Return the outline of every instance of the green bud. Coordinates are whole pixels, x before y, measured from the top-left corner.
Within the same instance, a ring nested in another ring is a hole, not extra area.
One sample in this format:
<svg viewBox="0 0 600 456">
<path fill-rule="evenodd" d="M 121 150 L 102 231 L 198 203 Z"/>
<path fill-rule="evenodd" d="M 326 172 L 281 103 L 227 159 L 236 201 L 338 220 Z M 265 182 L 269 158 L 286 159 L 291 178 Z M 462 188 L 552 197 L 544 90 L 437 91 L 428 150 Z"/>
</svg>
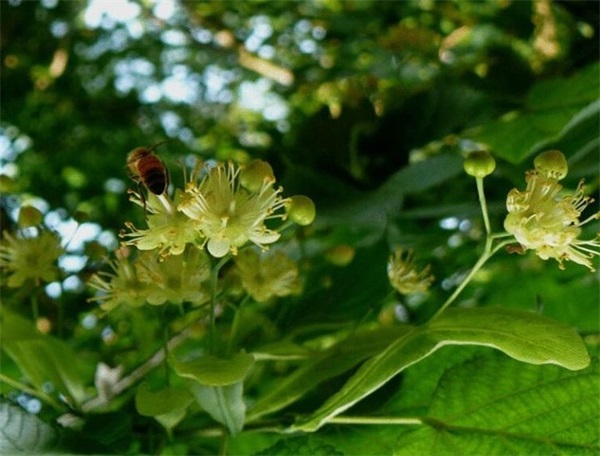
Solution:
<svg viewBox="0 0 600 456">
<path fill-rule="evenodd" d="M 465 172 L 470 175 L 477 178 L 483 178 L 493 173 L 496 166 L 495 160 L 488 151 L 475 151 L 470 153 L 469 154 L 463 164 Z"/>
<path fill-rule="evenodd" d="M 275 177 L 272 168 L 267 162 L 260 160 L 252 160 L 242 168 L 239 179 L 242 187 L 252 192 L 258 192 L 266 180 L 270 183 L 275 183 Z"/>
<path fill-rule="evenodd" d="M 563 153 L 557 150 L 548 150 L 537 155 L 534 160 L 534 165 L 536 170 L 547 177 L 559 180 L 563 179 L 568 174 L 568 166 L 567 161 Z"/>
<path fill-rule="evenodd" d="M 291 220 L 299 225 L 306 226 L 312 223 L 316 215 L 315 205 L 311 199 L 302 195 L 299 195 L 290 197 L 290 204 L 287 212 L 290 219 Z"/>
<path fill-rule="evenodd" d="M 43 219 L 43 214 L 36 208 L 32 206 L 24 206 L 19 210 L 18 223 L 19 227 L 24 228 L 29 227 L 36 226 L 41 224 Z"/>
<path fill-rule="evenodd" d="M 332 264 L 336 266 L 345 266 L 349 264 L 353 259 L 355 255 L 355 248 L 349 245 L 343 244 L 332 247 L 326 251 L 326 259 Z"/>
</svg>

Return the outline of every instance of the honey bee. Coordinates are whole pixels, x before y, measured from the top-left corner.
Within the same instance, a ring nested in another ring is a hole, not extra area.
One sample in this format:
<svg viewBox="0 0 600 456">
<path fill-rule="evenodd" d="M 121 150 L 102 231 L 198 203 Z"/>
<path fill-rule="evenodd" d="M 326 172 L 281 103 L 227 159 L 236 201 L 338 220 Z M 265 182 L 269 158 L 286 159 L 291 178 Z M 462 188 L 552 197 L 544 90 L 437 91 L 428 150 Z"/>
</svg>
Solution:
<svg viewBox="0 0 600 456">
<path fill-rule="evenodd" d="M 144 184 L 149 191 L 157 195 L 161 195 L 166 191 L 169 181 L 167 169 L 163 162 L 158 157 L 153 151 L 162 143 L 151 148 L 143 147 L 139 147 L 130 152 L 127 159 L 127 166 L 132 179 L 140 185 Z"/>
</svg>

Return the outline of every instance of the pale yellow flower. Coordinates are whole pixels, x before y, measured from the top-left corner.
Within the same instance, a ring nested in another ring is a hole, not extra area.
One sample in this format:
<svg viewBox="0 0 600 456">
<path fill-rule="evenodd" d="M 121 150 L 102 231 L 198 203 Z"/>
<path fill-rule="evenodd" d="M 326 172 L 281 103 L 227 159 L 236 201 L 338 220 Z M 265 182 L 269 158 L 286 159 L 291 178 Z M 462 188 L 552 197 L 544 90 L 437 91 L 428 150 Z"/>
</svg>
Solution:
<svg viewBox="0 0 600 456">
<path fill-rule="evenodd" d="M 191 302 L 197 305 L 207 301 L 210 296 L 208 288 L 208 281 L 210 274 L 210 261 L 204 250 L 189 247 L 180 255 L 167 257 L 160 261 L 150 252 L 143 252 L 136 262 L 137 275 L 141 282 L 148 285 L 147 302 L 154 305 L 161 305 L 167 302 L 174 304 L 179 304 L 183 302 Z"/>
<path fill-rule="evenodd" d="M 160 255 L 164 257 L 168 255 L 179 255 L 184 251 L 187 244 L 196 244 L 202 242 L 202 236 L 198 229 L 198 223 L 175 209 L 176 205 L 182 201 L 183 193 L 178 189 L 172 202 L 166 194 L 157 196 L 149 191 L 145 206 L 148 213 L 146 218 L 148 229 L 137 229 L 130 223 L 125 224 L 131 232 L 121 234 L 122 237 L 129 238 L 124 244 L 136 246 L 139 250 L 157 250 Z M 145 205 L 138 194 L 134 192 L 132 201 L 141 206 Z"/>
<path fill-rule="evenodd" d="M 504 228 L 515 237 L 524 250 L 533 249 L 540 258 L 545 260 L 552 258 L 558 261 L 560 269 L 564 268 L 563 261 L 572 261 L 593 270 L 592 257 L 600 255 L 600 244 L 598 236 L 590 240 L 580 240 L 581 226 L 593 219 L 599 218 L 600 212 L 580 222 L 579 218 L 582 212 L 593 200 L 589 196 L 585 196 L 583 181 L 579 183 L 574 193 L 562 197 L 558 196 L 563 187 L 558 182 L 557 173 L 545 172 L 538 169 L 526 172 L 527 189 L 523 191 L 512 189 L 507 196 L 507 209 L 509 213 L 504 222 Z"/>
<path fill-rule="evenodd" d="M 409 294 L 419 292 L 426 292 L 434 280 L 434 276 L 430 274 L 430 267 L 429 265 L 419 272 L 414 263 L 414 251 L 405 251 L 399 247 L 389 259 L 387 267 L 388 277 L 393 287 L 399 292 L 403 294 Z"/>
<path fill-rule="evenodd" d="M 37 235 L 29 237 L 24 235 L 18 235 L 14 236 L 5 231 L 0 246 L 0 267 L 10 274 L 8 278 L 7 285 L 12 288 L 21 287 L 28 281 L 32 281 L 36 286 L 43 282 L 51 282 L 59 278 L 59 269 L 57 265 L 57 260 L 64 252 L 60 237 L 51 231 L 43 230 Z"/>
<path fill-rule="evenodd" d="M 246 249 L 239 252 L 235 259 L 235 269 L 240 278 L 243 288 L 258 302 L 264 302 L 275 296 L 281 297 L 300 292 L 301 286 L 297 264 L 280 251 L 270 252 L 258 252 L 253 249 Z"/>
<path fill-rule="evenodd" d="M 100 302 L 100 307 L 104 310 L 109 311 L 121 305 L 136 307 L 142 306 L 146 301 L 148 293 L 148 284 L 142 282 L 139 278 L 136 270 L 130 259 L 126 248 L 122 248 L 117 253 L 117 258 L 109 263 L 113 273 L 100 272 L 92 276 L 88 282 L 88 285 L 97 290 L 98 294 L 89 300 Z"/>
<path fill-rule="evenodd" d="M 225 164 L 220 163 L 209 169 L 200 182 L 188 182 L 186 189 L 186 195 L 177 206 L 178 210 L 196 222 L 198 228 L 207 242 L 207 249 L 213 257 L 223 257 L 229 252 L 236 255 L 238 248 L 250 241 L 262 247 L 279 240 L 280 234 L 276 231 L 266 227 L 265 222 L 270 219 L 285 219 L 286 215 L 284 210 L 289 202 L 280 196 L 282 188 L 274 189 L 274 178 L 268 172 L 256 187 L 244 188 L 239 181 L 240 167 L 230 162 Z"/>
<path fill-rule="evenodd" d="M 99 295 L 90 300 L 100 302 L 101 309 L 109 311 L 120 305 L 136 307 L 144 304 L 161 305 L 167 303 L 178 304 L 184 302 L 191 302 L 197 305 L 207 301 L 209 297 L 207 282 L 210 275 L 210 261 L 204 251 L 196 248 L 188 248 L 180 255 L 174 255 L 162 258 L 153 252 L 143 251 L 133 260 L 121 253 L 117 252 L 117 259 L 111 263 L 112 273 L 99 273 L 94 275 L 88 283 L 92 287 L 100 291 Z"/>
</svg>

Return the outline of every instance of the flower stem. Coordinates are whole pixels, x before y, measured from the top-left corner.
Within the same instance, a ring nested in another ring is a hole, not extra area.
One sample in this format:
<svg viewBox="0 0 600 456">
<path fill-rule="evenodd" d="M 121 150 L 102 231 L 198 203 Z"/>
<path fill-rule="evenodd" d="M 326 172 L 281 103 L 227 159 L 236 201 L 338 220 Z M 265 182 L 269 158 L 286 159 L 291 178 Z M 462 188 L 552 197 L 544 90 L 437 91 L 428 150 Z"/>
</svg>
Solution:
<svg viewBox="0 0 600 456">
<path fill-rule="evenodd" d="M 237 341 L 237 337 L 239 329 L 241 318 L 242 308 L 246 302 L 250 301 L 250 296 L 246 295 L 235 310 L 235 313 L 231 327 L 229 341 L 227 351 L 227 355 L 230 355 L 234 349 Z"/>
<path fill-rule="evenodd" d="M 167 322 L 163 321 L 164 328 L 163 335 L 163 342 L 164 360 L 163 360 L 165 371 L 165 379 L 166 385 L 170 385 L 170 372 L 168 360 L 169 356 L 169 326 Z M 162 317 L 164 318 L 165 312 L 163 309 Z"/>
<path fill-rule="evenodd" d="M 343 424 L 354 424 L 377 425 L 420 425 L 424 423 L 420 418 L 402 417 L 361 417 L 337 416 L 339 417 L 334 417 L 328 420 L 328 423 Z"/>
<path fill-rule="evenodd" d="M 489 235 L 486 239 L 484 250 L 482 254 L 476 263 L 453 293 L 451 295 L 438 310 L 431 319 L 432 320 L 439 316 L 447 307 L 451 305 L 462 291 L 465 288 L 475 275 L 490 258 L 499 250 L 503 247 L 511 243 L 512 239 L 503 241 L 494 247 L 493 246 L 493 241 L 496 236 L 494 235 Z"/>
<path fill-rule="evenodd" d="M 0 381 L 9 385 L 32 396 L 37 397 L 43 401 L 47 403 L 57 410 L 65 408 L 62 406 L 50 396 L 45 393 L 33 389 L 1 373 L 0 374 Z"/>
<path fill-rule="evenodd" d="M 214 266 L 211 271 L 210 282 L 210 293 L 211 297 L 210 302 L 210 325 L 209 332 L 208 349 L 210 354 L 216 354 L 216 317 L 218 276 L 221 268 L 229 259 L 229 255 L 227 255 L 220 259 Z"/>
<path fill-rule="evenodd" d="M 37 324 L 39 316 L 39 306 L 37 297 L 36 293 L 33 293 L 31 297 L 32 316 L 33 318 L 34 324 L 38 325 Z"/>
<path fill-rule="evenodd" d="M 483 178 L 477 176 L 476 183 L 479 200 L 480 205 L 482 212 L 486 234 L 488 237 L 491 235 L 491 231 L 487 207 L 484 190 L 483 185 Z"/>
</svg>

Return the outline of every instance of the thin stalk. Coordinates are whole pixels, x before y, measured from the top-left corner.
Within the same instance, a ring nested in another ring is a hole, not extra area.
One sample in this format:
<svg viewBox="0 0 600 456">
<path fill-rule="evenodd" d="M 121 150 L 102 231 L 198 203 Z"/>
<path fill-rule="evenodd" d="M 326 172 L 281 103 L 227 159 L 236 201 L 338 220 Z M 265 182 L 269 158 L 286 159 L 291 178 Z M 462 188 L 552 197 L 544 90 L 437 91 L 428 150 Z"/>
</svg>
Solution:
<svg viewBox="0 0 600 456">
<path fill-rule="evenodd" d="M 211 269 L 210 284 L 210 292 L 211 296 L 210 303 L 210 316 L 208 348 L 210 354 L 216 354 L 216 316 L 218 275 L 221 268 L 229 259 L 229 255 L 224 256 L 226 257 L 221 258 L 217 264 Z"/>
<path fill-rule="evenodd" d="M 56 401 L 50 396 L 43 392 L 35 390 L 1 373 L 0 374 L 0 381 L 9 385 L 32 396 L 36 397 L 43 401 L 47 403 L 57 410 L 60 410 L 64 408 L 61 404 Z"/>
<path fill-rule="evenodd" d="M 227 351 L 227 355 L 230 355 L 234 349 L 237 341 L 237 337 L 241 320 L 241 312 L 244 305 L 250 300 L 250 296 L 246 295 L 235 310 L 235 314 L 233 320 L 230 333 L 229 341 Z"/>
<path fill-rule="evenodd" d="M 328 423 L 343 424 L 352 424 L 375 425 L 422 425 L 423 421 L 419 418 L 403 417 L 364 417 L 358 416 L 354 417 L 344 416 L 337 416 L 339 417 L 334 417 L 328 420 Z"/>
<path fill-rule="evenodd" d="M 164 321 L 163 342 L 164 359 L 163 361 L 165 372 L 165 377 L 166 385 L 170 385 L 170 370 L 168 361 L 169 355 L 169 326 Z M 164 317 L 164 311 L 163 314 Z"/>
<path fill-rule="evenodd" d="M 512 242 L 512 239 L 503 241 L 494 247 L 492 245 L 494 237 L 489 235 L 486 240 L 484 251 L 481 256 L 473 267 L 457 288 L 432 317 L 433 320 L 440 315 L 447 307 L 451 305 L 462 291 L 469 283 L 475 275 L 490 258 L 499 250 Z"/>
<path fill-rule="evenodd" d="M 37 297 L 36 293 L 33 293 L 31 297 L 31 301 L 32 313 L 33 320 L 36 325 L 39 317 L 39 306 Z"/>
<path fill-rule="evenodd" d="M 491 235 L 491 231 L 487 207 L 484 190 L 483 185 L 483 178 L 477 176 L 476 183 L 479 200 L 480 205 L 482 212 L 486 234 L 488 237 Z"/>
<path fill-rule="evenodd" d="M 227 455 L 228 437 L 227 431 L 224 429 L 222 429 L 220 446 L 219 453 L 220 456 L 225 456 Z"/>
<path fill-rule="evenodd" d="M 124 391 L 142 379 L 152 370 L 156 368 L 164 362 L 165 358 L 165 351 L 163 346 L 158 351 L 141 365 L 116 383 L 112 389 L 113 396 L 116 396 Z M 188 337 L 191 330 L 191 325 L 179 333 L 169 340 L 167 346 L 168 350 L 172 350 L 184 341 Z M 106 405 L 102 397 L 97 396 L 81 404 L 81 411 L 88 412 Z"/>
</svg>

